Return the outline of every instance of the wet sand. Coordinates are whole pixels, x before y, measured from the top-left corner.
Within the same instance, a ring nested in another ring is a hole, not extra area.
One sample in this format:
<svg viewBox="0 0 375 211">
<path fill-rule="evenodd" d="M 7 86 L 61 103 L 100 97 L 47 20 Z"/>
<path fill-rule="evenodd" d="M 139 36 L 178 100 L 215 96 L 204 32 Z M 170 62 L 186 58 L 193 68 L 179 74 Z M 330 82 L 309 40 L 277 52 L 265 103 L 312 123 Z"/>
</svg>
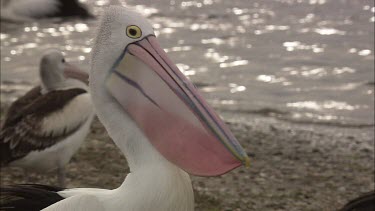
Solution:
<svg viewBox="0 0 375 211">
<path fill-rule="evenodd" d="M 192 177 L 195 192 L 196 210 L 212 211 L 217 210 L 250 210 L 277 211 L 281 210 L 296 211 L 328 211 L 335 210 L 349 200 L 359 194 L 374 189 L 374 137 L 352 137 L 350 132 L 346 133 L 332 133 L 332 136 L 310 130 L 295 128 L 286 128 L 281 125 L 249 126 L 242 124 L 229 124 L 236 136 L 246 149 L 251 158 L 251 168 L 242 167 L 222 176 L 209 178 Z M 86 141 L 67 167 L 67 177 L 68 187 L 85 187 L 114 188 L 120 185 L 129 170 L 126 161 L 110 139 L 99 121 L 94 121 L 91 132 Z M 30 182 L 56 185 L 56 177 L 54 173 L 43 175 L 32 173 L 29 181 L 25 181 L 23 171 L 17 168 L 6 168 L 1 170 L 1 185 Z"/>
</svg>

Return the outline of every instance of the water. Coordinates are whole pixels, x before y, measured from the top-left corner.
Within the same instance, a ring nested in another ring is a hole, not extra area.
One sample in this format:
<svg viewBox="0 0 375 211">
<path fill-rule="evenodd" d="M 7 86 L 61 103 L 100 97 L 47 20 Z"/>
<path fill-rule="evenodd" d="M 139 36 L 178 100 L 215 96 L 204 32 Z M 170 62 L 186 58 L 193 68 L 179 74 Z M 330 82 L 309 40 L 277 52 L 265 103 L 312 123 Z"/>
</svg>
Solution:
<svg viewBox="0 0 375 211">
<path fill-rule="evenodd" d="M 94 14 L 100 15 L 104 7 L 110 4 L 120 4 L 133 6 L 150 19 L 162 45 L 184 73 L 197 84 L 209 101 L 229 121 L 248 122 L 254 115 L 277 121 L 327 125 L 335 127 L 370 127 L 374 125 L 374 2 L 370 0 L 262 0 L 255 1 L 245 0 L 206 0 L 184 1 L 179 0 L 163 1 L 131 0 L 126 1 L 88 0 L 84 2 L 91 8 Z M 94 35 L 97 20 L 83 22 L 79 20 L 64 22 L 55 20 L 18 24 L 1 22 L 1 77 L 2 101 L 11 101 L 38 82 L 37 73 L 39 58 L 44 50 L 51 47 L 58 48 L 65 52 L 68 60 L 88 70 L 91 47 L 91 41 Z"/>
</svg>

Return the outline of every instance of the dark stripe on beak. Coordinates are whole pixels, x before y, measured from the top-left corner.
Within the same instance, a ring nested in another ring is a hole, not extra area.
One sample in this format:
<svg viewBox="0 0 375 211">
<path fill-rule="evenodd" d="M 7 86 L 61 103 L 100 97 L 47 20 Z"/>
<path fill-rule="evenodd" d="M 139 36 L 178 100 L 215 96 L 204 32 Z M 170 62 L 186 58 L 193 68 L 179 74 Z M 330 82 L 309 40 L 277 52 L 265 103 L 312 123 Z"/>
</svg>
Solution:
<svg viewBox="0 0 375 211">
<path fill-rule="evenodd" d="M 127 77 L 122 74 L 116 70 L 114 70 L 114 73 L 130 85 L 137 89 L 138 90 L 149 100 L 159 108 L 161 107 L 145 92 L 139 84 Z"/>
</svg>

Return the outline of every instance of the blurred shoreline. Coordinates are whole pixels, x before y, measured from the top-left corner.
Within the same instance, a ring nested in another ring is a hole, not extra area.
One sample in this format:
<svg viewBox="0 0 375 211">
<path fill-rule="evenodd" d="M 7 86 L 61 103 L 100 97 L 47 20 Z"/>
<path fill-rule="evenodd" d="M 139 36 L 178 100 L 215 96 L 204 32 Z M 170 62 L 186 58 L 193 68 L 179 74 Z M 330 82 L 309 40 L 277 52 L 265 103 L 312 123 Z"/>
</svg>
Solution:
<svg viewBox="0 0 375 211">
<path fill-rule="evenodd" d="M 84 2 L 98 18 L 94 20 L 85 21 L 79 20 L 45 20 L 22 23 L 11 23 L 1 22 L 1 84 L 3 89 L 9 90 L 20 89 L 26 83 L 33 84 L 37 82 L 38 59 L 46 48 L 56 48 L 65 52 L 67 60 L 85 69 L 89 69 L 91 41 L 96 30 L 96 25 L 105 7 L 109 5 L 125 5 L 134 9 L 146 16 L 152 23 L 159 41 L 182 72 L 198 85 L 206 98 L 217 108 L 224 111 L 229 110 L 251 118 L 252 114 L 265 115 L 274 118 L 301 123 L 323 124 L 341 127 L 361 127 L 374 125 L 374 18 L 375 11 L 374 2 L 369 0 L 337 0 L 265 0 L 259 1 L 191 0 L 156 1 L 138 0 L 89 0 Z"/>
</svg>

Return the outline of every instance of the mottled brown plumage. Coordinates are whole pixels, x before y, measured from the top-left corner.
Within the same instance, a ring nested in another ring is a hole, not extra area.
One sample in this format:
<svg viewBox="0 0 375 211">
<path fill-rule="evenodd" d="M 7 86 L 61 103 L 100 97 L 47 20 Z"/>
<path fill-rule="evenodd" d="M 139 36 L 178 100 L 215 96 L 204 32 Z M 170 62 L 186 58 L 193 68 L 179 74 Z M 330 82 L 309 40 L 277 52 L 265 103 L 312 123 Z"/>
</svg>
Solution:
<svg viewBox="0 0 375 211">
<path fill-rule="evenodd" d="M 4 121 L 1 129 L 9 126 L 13 124 L 12 123 L 16 121 L 16 120 L 20 114 L 20 112 L 17 112 L 20 110 L 31 103 L 33 101 L 41 96 L 41 88 L 40 86 L 36 86 L 25 94 L 25 95 L 17 99 L 16 101 L 12 103 L 7 112 L 7 113 L 5 121 Z"/>
<path fill-rule="evenodd" d="M 17 159 L 24 157 L 31 151 L 42 150 L 51 146 L 62 140 L 67 136 L 78 130 L 84 121 L 80 122 L 75 125 L 65 129 L 60 132 L 52 131 L 48 134 L 42 131 L 41 124 L 42 124 L 42 120 L 55 112 L 58 112 L 73 99 L 77 96 L 87 92 L 83 89 L 77 88 L 65 90 L 57 90 L 49 92 L 45 94 L 41 94 L 41 88 L 38 86 L 31 90 L 12 104 L 8 112 L 0 133 L 0 151 L 1 165 L 5 165 Z"/>
</svg>

